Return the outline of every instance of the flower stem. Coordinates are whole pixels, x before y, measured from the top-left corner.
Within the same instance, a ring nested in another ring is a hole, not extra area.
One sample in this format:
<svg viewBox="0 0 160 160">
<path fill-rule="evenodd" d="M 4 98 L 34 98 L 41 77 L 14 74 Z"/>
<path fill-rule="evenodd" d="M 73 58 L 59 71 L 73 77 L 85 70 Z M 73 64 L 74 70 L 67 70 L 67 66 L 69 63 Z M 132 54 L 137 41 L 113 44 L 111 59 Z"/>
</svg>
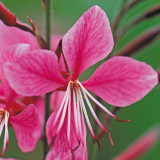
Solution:
<svg viewBox="0 0 160 160">
<path fill-rule="evenodd" d="M 46 135 L 46 129 L 45 131 L 46 127 L 46 123 L 49 117 L 50 113 L 50 93 L 47 93 L 45 96 L 45 120 L 43 132 L 44 133 L 43 138 L 43 144 L 44 156 L 44 160 L 45 160 L 46 155 L 48 151 L 48 147 Z"/>
<path fill-rule="evenodd" d="M 44 134 L 43 139 L 43 144 L 44 156 L 44 160 L 45 160 L 46 155 L 48 151 L 48 147 L 46 135 L 46 123 L 49 117 L 50 113 L 50 93 L 47 93 L 45 96 L 45 119 L 43 131 Z M 51 4 L 50 0 L 45 0 L 46 12 L 45 11 L 46 21 L 46 45 L 48 50 L 50 50 L 51 29 L 51 6 L 50 2 Z"/>
<path fill-rule="evenodd" d="M 49 0 L 47 0 L 45 1 L 46 5 L 46 37 L 47 49 L 51 50 L 50 49 L 50 45 L 51 33 L 51 1 Z"/>
</svg>

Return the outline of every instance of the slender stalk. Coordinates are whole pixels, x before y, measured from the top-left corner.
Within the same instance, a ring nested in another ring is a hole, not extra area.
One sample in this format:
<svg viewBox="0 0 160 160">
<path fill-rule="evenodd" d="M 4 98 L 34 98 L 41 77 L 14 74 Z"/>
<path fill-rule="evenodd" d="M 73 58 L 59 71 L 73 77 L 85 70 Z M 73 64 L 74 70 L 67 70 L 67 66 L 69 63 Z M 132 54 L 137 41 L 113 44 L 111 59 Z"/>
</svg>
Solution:
<svg viewBox="0 0 160 160">
<path fill-rule="evenodd" d="M 45 160 L 46 155 L 48 151 L 48 147 L 46 135 L 46 130 L 45 132 L 46 127 L 46 123 L 49 117 L 50 113 L 50 93 L 47 93 L 45 96 L 45 116 L 44 131 L 43 129 L 44 133 L 43 142 L 44 156 L 44 160 Z M 46 6 L 46 13 L 45 11 L 46 15 L 46 45 L 48 50 L 50 50 L 50 46 L 51 32 L 51 14 L 50 16 L 51 11 L 51 7 L 50 0 L 46 0 L 45 2 Z"/>
<path fill-rule="evenodd" d="M 50 93 L 47 93 L 45 96 L 45 121 L 43 131 L 43 144 L 44 156 L 44 160 L 45 160 L 46 155 L 48 151 L 48 147 L 46 135 L 46 129 L 45 131 L 46 127 L 46 123 L 49 117 L 50 113 Z"/>
<path fill-rule="evenodd" d="M 51 39 L 50 41 L 51 37 L 51 1 L 49 0 L 47 0 L 45 1 L 46 5 L 46 13 L 45 11 L 46 15 L 46 23 L 45 21 L 46 25 L 46 37 L 47 49 L 50 49 L 50 43 Z"/>
<path fill-rule="evenodd" d="M 89 160 L 96 160 L 97 150 L 98 149 L 97 144 L 96 144 L 94 139 L 93 139 L 91 135 L 92 140 L 91 143 L 89 150 L 90 148 L 89 155 L 88 153 Z M 96 133 L 98 128 L 97 127 L 96 121 L 94 121 L 93 128 L 94 128 L 94 132 Z M 97 117 L 99 114 L 99 109 L 95 104 L 95 110 Z M 100 100 L 100 98 L 98 97 L 95 98 L 98 100 Z"/>
</svg>

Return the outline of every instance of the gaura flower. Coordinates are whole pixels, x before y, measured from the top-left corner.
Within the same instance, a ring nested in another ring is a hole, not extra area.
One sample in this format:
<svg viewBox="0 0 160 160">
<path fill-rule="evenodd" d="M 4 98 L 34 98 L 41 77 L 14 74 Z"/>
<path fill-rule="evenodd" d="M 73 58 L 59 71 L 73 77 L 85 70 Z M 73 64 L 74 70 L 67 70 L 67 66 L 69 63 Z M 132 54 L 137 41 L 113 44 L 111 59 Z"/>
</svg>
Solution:
<svg viewBox="0 0 160 160">
<path fill-rule="evenodd" d="M 114 160 L 134 160 L 145 154 L 147 151 L 151 150 L 151 149 L 155 144 L 158 140 L 160 135 L 160 129 L 157 127 L 152 129 L 146 133 L 136 141 L 124 151 L 119 155 L 116 157 L 112 159 Z"/>
<path fill-rule="evenodd" d="M 94 133 L 88 116 L 83 97 L 84 96 L 86 102 L 95 119 L 101 128 L 107 133 L 110 139 L 110 134 L 103 126 L 93 110 L 90 99 L 98 106 L 112 117 L 119 120 L 116 116 L 112 114 L 109 110 L 95 99 L 89 91 L 91 91 L 108 103 L 115 106 L 124 107 L 136 102 L 144 97 L 149 92 L 153 89 L 158 82 L 158 77 L 156 72 L 152 68 L 152 67 L 143 62 L 138 61 L 131 58 L 118 56 L 110 59 L 102 64 L 87 81 L 81 82 L 78 79 L 81 73 L 83 72 L 92 65 L 107 57 L 112 50 L 114 42 L 108 19 L 104 11 L 99 6 L 93 6 L 81 16 L 81 17 L 75 24 L 63 37 L 62 44 L 62 48 L 65 59 L 69 67 L 69 71 L 65 71 L 59 70 L 58 61 L 56 56 L 53 52 L 45 50 L 37 50 L 29 52 L 14 62 L 6 63 L 5 68 L 5 74 L 12 88 L 19 94 L 30 96 L 40 95 L 57 89 L 66 90 L 64 97 L 61 104 L 58 108 L 56 114 L 52 113 L 47 123 L 47 133 L 48 143 L 52 145 L 53 137 L 59 136 L 61 132 L 66 126 L 67 140 L 71 147 L 72 133 L 72 128 L 75 128 L 75 133 L 78 142 L 81 141 L 83 143 L 81 116 L 85 118 L 90 131 L 93 137 L 96 141 L 98 140 Z"/>
<path fill-rule="evenodd" d="M 21 30 L 15 27 L 11 27 L 5 26 L 1 21 L 0 23 L 0 52 L 3 51 L 3 50 L 11 45 L 17 44 L 19 43 L 23 43 L 30 44 L 30 46 L 31 50 L 36 49 L 40 48 L 39 47 L 39 46 L 36 39 L 32 34 Z"/>
<path fill-rule="evenodd" d="M 9 85 L 7 80 L 4 74 L 4 63 L 6 62 L 10 62 L 17 59 L 22 53 L 24 53 L 29 50 L 29 46 L 28 45 L 20 44 L 22 45 L 17 45 L 11 46 L 4 51 L 0 53 L 0 78 L 2 83 L 2 87 L 0 87 L 1 91 L 0 92 L 0 135 L 1 136 L 3 129 L 5 133 L 4 135 L 4 139 L 2 151 L 0 157 L 2 157 L 5 151 L 7 145 L 9 141 L 8 125 L 12 126 L 15 132 L 15 134 L 17 138 L 18 144 L 20 148 L 23 152 L 28 152 L 34 150 L 35 146 L 41 135 L 42 129 L 41 131 L 41 126 L 37 112 L 37 109 L 35 105 L 31 104 L 27 106 L 20 102 L 21 101 L 16 101 L 19 97 L 23 97 L 21 96 L 16 94 Z"/>
</svg>

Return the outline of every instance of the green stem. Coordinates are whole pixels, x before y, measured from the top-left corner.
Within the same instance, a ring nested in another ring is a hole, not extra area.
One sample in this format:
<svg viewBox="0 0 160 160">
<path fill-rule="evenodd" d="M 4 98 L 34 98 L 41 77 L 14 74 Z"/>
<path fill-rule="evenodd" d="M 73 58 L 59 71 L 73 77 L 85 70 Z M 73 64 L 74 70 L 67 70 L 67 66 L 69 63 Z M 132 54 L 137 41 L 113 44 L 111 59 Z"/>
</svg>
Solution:
<svg viewBox="0 0 160 160">
<path fill-rule="evenodd" d="M 46 129 L 45 131 L 46 127 L 46 123 L 49 117 L 50 113 L 50 93 L 47 93 L 45 96 L 45 120 L 43 132 L 44 133 L 43 138 L 43 144 L 44 156 L 44 160 L 45 160 L 46 155 L 48 151 L 48 145 L 46 135 Z"/>
<path fill-rule="evenodd" d="M 48 151 L 48 147 L 46 135 L 46 130 L 45 132 L 46 127 L 46 123 L 49 117 L 50 113 L 50 93 L 47 93 L 45 96 L 45 121 L 43 131 L 44 134 L 43 139 L 43 144 L 44 156 L 44 160 L 45 160 L 46 155 Z M 45 0 L 46 10 L 45 15 L 46 13 L 46 45 L 48 50 L 50 50 L 51 29 L 51 6 L 50 2 L 51 4 L 50 0 Z"/>
<path fill-rule="evenodd" d="M 51 39 L 50 41 L 51 37 L 51 1 L 49 0 L 47 0 L 45 1 L 46 5 L 46 37 L 47 49 L 51 50 L 50 49 L 50 43 Z"/>
</svg>

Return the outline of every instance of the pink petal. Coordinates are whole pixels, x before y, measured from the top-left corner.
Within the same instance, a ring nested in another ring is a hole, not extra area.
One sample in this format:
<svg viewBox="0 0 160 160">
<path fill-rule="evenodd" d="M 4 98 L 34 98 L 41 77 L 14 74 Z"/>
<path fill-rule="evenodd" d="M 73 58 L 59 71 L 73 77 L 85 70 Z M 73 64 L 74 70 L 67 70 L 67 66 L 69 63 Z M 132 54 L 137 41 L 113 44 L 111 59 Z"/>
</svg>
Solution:
<svg viewBox="0 0 160 160">
<path fill-rule="evenodd" d="M 71 68 L 75 79 L 85 70 L 92 65 L 105 58 L 111 51 L 114 43 L 112 33 L 110 27 L 109 21 L 105 13 L 101 8 L 97 6 L 93 6 L 81 16 L 81 17 L 76 23 L 66 34 L 63 38 L 62 45 L 64 54 L 68 64 Z"/>
<path fill-rule="evenodd" d="M 2 85 L 0 83 L 0 96 L 4 96 L 4 91 Z"/>
<path fill-rule="evenodd" d="M 12 89 L 8 83 L 8 81 L 5 76 L 4 73 L 4 63 L 8 62 L 12 62 L 12 61 L 16 60 L 26 52 L 30 50 L 30 46 L 27 44 L 21 44 L 17 45 L 14 45 L 10 46 L 6 49 L 0 53 L 0 76 L 2 81 L 3 87 L 5 93 L 6 99 L 8 104 L 10 104 L 17 99 L 21 98 L 20 97 L 20 96 L 16 94 L 14 90 Z"/>
<path fill-rule="evenodd" d="M 34 104 L 37 108 L 39 119 L 40 119 L 42 127 L 44 124 L 44 111 L 45 107 L 44 100 L 44 96 L 38 96 L 36 97 L 24 97 L 21 102 L 25 104 L 25 105 Z"/>
<path fill-rule="evenodd" d="M 31 45 L 31 49 L 33 50 L 34 49 L 38 49 L 39 47 L 39 46 L 35 37 L 35 35 L 34 37 L 31 33 L 24 31 L 23 31 L 14 27 L 10 27 L 6 26 L 1 22 L 0 23 L 0 52 L 4 49 L 11 45 L 21 43 L 26 43 Z"/>
<path fill-rule="evenodd" d="M 51 49 L 54 53 L 55 52 L 58 46 L 59 42 L 63 37 L 62 35 L 53 35 L 51 41 Z M 59 65 L 60 71 L 66 71 L 65 65 L 64 62 L 63 55 L 61 54 L 59 62 Z"/>
<path fill-rule="evenodd" d="M 146 152 L 150 150 L 157 141 L 159 137 L 160 133 L 158 128 L 151 130 L 140 138 L 130 146 L 123 152 L 115 158 L 112 160 L 134 160 L 145 154 Z"/>
<path fill-rule="evenodd" d="M 63 37 L 62 35 L 53 35 L 51 38 L 51 49 L 54 53 L 55 52 L 58 46 L 59 42 Z"/>
<path fill-rule="evenodd" d="M 158 78 L 157 74 L 153 69 L 152 67 L 143 62 L 138 61 L 131 58 L 125 57 L 114 57 L 109 60 L 100 66 L 90 78 L 86 81 L 82 83 L 84 87 L 88 89 L 96 94 L 108 103 L 115 106 L 119 106 L 121 107 L 129 105 L 136 102 L 141 99 L 149 92 L 153 89 L 158 82 Z"/>
<path fill-rule="evenodd" d="M 57 58 L 55 54 L 53 52 L 45 50 L 35 50 L 23 56 L 16 61 L 11 63 L 7 63 L 5 66 L 5 73 L 12 88 L 18 93 L 22 95 L 29 96 L 33 96 L 42 95 L 46 93 L 54 90 L 64 85 L 65 85 L 66 82 L 61 75 L 58 66 Z"/>
<path fill-rule="evenodd" d="M 55 115 L 56 117 L 57 111 L 57 110 L 53 112 L 49 118 L 48 122 L 47 123 L 47 129 L 46 127 L 47 136 L 49 144 L 53 144 L 53 145 L 47 156 L 46 160 L 54 160 L 52 159 L 61 160 L 72 160 L 72 153 L 71 151 L 75 149 L 78 145 L 78 143 L 75 131 L 75 123 L 74 118 L 72 115 L 71 119 L 71 129 L 70 133 L 71 141 L 71 147 L 67 139 L 67 119 L 68 117 L 66 116 L 64 123 L 60 131 L 56 137 L 56 131 L 57 125 L 53 126 Z M 82 120 L 82 130 L 83 136 L 79 146 L 74 152 L 74 159 L 77 160 L 87 160 L 87 156 L 86 139 L 86 131 L 85 124 Z M 53 143 L 53 139 L 54 141 L 54 143 Z M 54 139 L 55 138 L 55 141 Z"/>
<path fill-rule="evenodd" d="M 32 104 L 25 108 L 25 110 L 18 114 L 10 117 L 9 121 L 13 128 L 15 132 L 17 138 L 18 144 L 20 148 L 23 152 L 28 152 L 34 150 L 35 146 L 41 135 L 42 131 L 41 125 L 39 119 L 37 112 L 37 111 L 36 107 Z"/>
<path fill-rule="evenodd" d="M 51 95 L 50 102 L 51 110 L 53 111 L 58 107 L 60 106 L 62 101 L 65 94 L 65 92 L 63 91 L 54 91 L 54 93 L 53 91 Z"/>
</svg>

